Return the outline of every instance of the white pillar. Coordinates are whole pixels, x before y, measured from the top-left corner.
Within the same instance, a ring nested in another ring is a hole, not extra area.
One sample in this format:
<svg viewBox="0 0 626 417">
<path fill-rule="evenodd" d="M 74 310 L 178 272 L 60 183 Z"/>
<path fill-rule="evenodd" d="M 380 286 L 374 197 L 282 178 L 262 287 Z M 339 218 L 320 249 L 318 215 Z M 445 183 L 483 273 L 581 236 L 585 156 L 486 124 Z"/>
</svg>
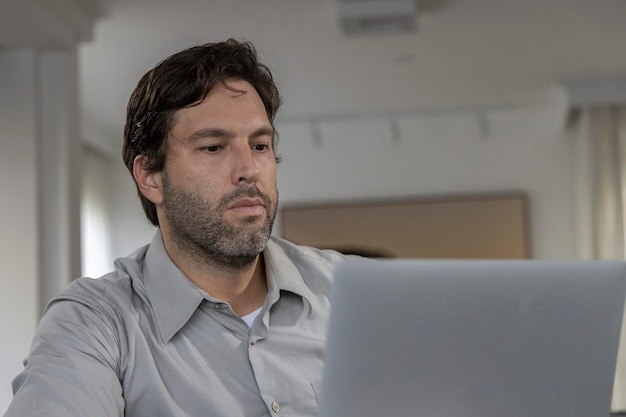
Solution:
<svg viewBox="0 0 626 417">
<path fill-rule="evenodd" d="M 0 52 L 0 217 L 0 277 L 2 284 L 0 295 L 0 333 L 3 341 L 0 346 L 0 415 L 7 406 L 11 397 L 10 381 L 22 370 L 21 362 L 28 352 L 33 333 L 44 305 L 66 285 L 80 274 L 80 154 L 76 51 L 72 49 L 41 51 L 23 48 Z"/>
<path fill-rule="evenodd" d="M 12 395 L 9 381 L 22 369 L 21 363 L 28 351 L 33 332 L 39 317 L 38 285 L 39 279 L 39 246 L 37 210 L 39 200 L 37 178 L 37 51 L 26 49 L 0 51 L 0 278 L 1 282 L 0 301 L 0 334 L 2 338 L 0 345 L 0 415 L 4 412 Z"/>
<path fill-rule="evenodd" d="M 38 62 L 37 141 L 39 176 L 39 264 L 41 272 L 39 279 L 39 304 L 41 308 L 71 280 L 79 276 L 81 270 L 80 257 L 80 157 L 77 63 L 75 50 L 56 50 L 40 52 Z"/>
<path fill-rule="evenodd" d="M 0 1 L 0 125 L 0 336 L 0 415 L 4 413 L 12 396 L 10 382 L 22 369 L 22 360 L 28 353 L 31 339 L 44 305 L 72 279 L 80 275 L 80 162 L 77 47 L 80 42 L 90 39 L 94 23 L 101 14 L 100 0 L 57 0 L 50 2 L 35 0 Z"/>
</svg>

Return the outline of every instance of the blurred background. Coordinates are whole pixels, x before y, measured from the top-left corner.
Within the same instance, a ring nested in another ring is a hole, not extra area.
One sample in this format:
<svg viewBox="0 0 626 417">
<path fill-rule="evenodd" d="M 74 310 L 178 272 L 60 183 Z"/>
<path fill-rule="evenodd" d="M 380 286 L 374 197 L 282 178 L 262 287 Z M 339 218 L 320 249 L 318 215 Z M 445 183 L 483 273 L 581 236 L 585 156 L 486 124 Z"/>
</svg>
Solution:
<svg viewBox="0 0 626 417">
<path fill-rule="evenodd" d="M 412 234 L 426 241 L 461 233 L 452 222 L 471 204 L 514 196 L 513 228 L 497 238 L 521 241 L 520 257 L 540 259 L 624 259 L 623 193 L 626 129 L 626 2 L 622 0 L 419 0 L 0 0 L 0 335 L 0 413 L 11 399 L 10 381 L 20 370 L 44 304 L 73 278 L 82 275 L 97 277 L 111 270 L 113 260 L 149 242 L 154 231 L 143 216 L 132 180 L 121 161 L 121 143 L 126 101 L 140 77 L 163 58 L 188 46 L 230 38 L 252 41 L 277 80 L 284 102 L 276 123 L 280 137 L 278 150 L 285 161 L 279 166 L 280 211 L 274 234 L 287 236 L 288 214 L 303 209 L 368 208 L 401 204 L 462 203 L 427 236 L 413 229 Z M 612 408 L 617 412 L 626 410 L 626 372 L 619 362 Z M 387 210 L 350 227 L 368 231 L 392 216 Z M 503 231 L 493 216 L 480 205 L 484 227 Z M 486 249 L 470 256 L 491 257 Z M 476 217 L 469 216 L 463 226 L 475 224 Z"/>
</svg>

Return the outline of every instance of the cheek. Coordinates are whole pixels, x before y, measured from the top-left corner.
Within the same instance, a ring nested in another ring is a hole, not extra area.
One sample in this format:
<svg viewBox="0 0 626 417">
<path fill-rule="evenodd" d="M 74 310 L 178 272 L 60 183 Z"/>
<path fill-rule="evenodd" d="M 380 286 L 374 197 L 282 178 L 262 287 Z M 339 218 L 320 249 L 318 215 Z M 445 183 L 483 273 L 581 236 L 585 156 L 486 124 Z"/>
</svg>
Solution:
<svg viewBox="0 0 626 417">
<path fill-rule="evenodd" d="M 209 178 L 200 176 L 194 177 L 192 176 L 187 179 L 187 183 L 183 185 L 183 186 L 191 191 L 195 194 L 202 196 L 206 199 L 213 199 L 224 191 L 224 187 L 221 187 Z"/>
<path fill-rule="evenodd" d="M 188 184 L 193 184 L 202 188 L 215 188 L 219 186 L 220 181 L 227 181 L 225 178 L 224 171 L 213 165 L 207 164 L 187 168 L 183 180 Z"/>
<path fill-rule="evenodd" d="M 275 168 L 274 170 L 270 170 L 264 175 L 264 179 L 263 181 L 265 185 L 268 189 L 268 191 L 271 190 L 274 194 L 276 193 L 277 183 L 277 174 Z"/>
<path fill-rule="evenodd" d="M 190 170 L 181 175 L 178 176 L 172 185 L 177 188 L 184 191 L 185 193 L 197 196 L 207 201 L 213 200 L 220 190 L 219 184 L 216 183 L 214 177 L 204 172 L 196 170 Z"/>
<path fill-rule="evenodd" d="M 276 183 L 277 173 L 277 164 L 274 158 L 272 157 L 273 158 L 269 161 L 268 161 L 267 165 L 263 171 L 267 174 L 266 175 L 268 182 Z"/>
</svg>

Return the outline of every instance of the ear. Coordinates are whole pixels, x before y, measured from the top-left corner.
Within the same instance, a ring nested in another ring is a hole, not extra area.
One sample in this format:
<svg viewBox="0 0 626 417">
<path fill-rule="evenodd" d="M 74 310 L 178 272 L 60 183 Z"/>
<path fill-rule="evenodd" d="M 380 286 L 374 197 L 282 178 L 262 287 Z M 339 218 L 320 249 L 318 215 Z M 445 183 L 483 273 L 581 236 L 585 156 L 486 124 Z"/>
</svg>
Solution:
<svg viewBox="0 0 626 417">
<path fill-rule="evenodd" d="M 138 155 L 133 162 L 133 176 L 142 195 L 156 205 L 160 205 L 163 200 L 162 175 L 160 171 L 148 170 L 145 166 L 145 155 Z"/>
</svg>

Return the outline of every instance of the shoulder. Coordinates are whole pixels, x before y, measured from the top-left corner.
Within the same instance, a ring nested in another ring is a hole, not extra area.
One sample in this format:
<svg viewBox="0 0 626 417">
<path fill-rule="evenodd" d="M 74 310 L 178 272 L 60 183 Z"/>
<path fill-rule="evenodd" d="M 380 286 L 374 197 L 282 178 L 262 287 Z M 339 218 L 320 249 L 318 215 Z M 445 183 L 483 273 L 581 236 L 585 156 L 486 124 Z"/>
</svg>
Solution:
<svg viewBox="0 0 626 417">
<path fill-rule="evenodd" d="M 315 293 L 320 294 L 329 294 L 331 289 L 335 269 L 341 262 L 355 258 L 352 256 L 348 256 L 334 250 L 324 250 L 302 245 L 298 245 L 281 238 L 276 237 L 272 237 L 267 248 L 281 270 L 277 274 L 283 283 L 294 279 L 299 276 L 306 287 Z"/>
<path fill-rule="evenodd" d="M 114 302 L 117 300 L 127 301 L 131 295 L 132 289 L 130 276 L 120 271 L 115 271 L 98 278 L 93 278 L 81 277 L 71 282 L 54 300 L 74 298 L 78 300 L 82 299 L 92 301 L 105 301 Z"/>
<path fill-rule="evenodd" d="M 117 316 L 132 305 L 132 299 L 137 295 L 141 296 L 144 292 L 142 279 L 143 257 L 145 253 L 145 247 L 128 257 L 117 259 L 115 263 L 115 270 L 98 278 L 81 277 L 74 280 L 49 302 L 46 311 L 53 305 L 62 304 L 67 301 L 81 304 L 91 310 L 99 311 L 108 315 Z"/>
<path fill-rule="evenodd" d="M 295 262 L 310 262 L 332 266 L 344 260 L 351 259 L 351 257 L 343 254 L 335 250 L 314 248 L 309 246 L 301 245 L 296 244 L 285 239 L 273 236 L 270 240 L 270 244 L 282 251 L 290 259 Z"/>
<path fill-rule="evenodd" d="M 73 281 L 60 293 L 49 302 L 44 311 L 44 316 L 52 314 L 59 319 L 67 319 L 71 317 L 88 315 L 96 317 L 100 317 L 100 321 L 107 322 L 109 326 L 118 321 L 120 317 L 131 305 L 132 294 L 130 278 L 121 274 L 116 271 L 95 279 L 82 277 Z"/>
</svg>

